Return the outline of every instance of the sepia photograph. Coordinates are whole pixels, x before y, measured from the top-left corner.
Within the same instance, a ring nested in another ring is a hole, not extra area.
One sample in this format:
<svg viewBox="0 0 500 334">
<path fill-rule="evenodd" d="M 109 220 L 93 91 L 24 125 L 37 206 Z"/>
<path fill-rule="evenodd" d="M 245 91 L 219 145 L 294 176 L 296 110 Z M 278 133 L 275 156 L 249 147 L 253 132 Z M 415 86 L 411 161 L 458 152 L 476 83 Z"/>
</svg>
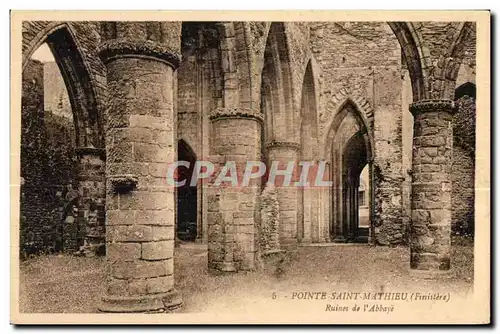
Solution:
<svg viewBox="0 0 500 334">
<path fill-rule="evenodd" d="M 490 320 L 490 11 L 339 12 L 334 11 L 216 12 L 11 11 L 11 322 L 15 324 L 41 323 L 270 324 L 488 324 Z"/>
</svg>

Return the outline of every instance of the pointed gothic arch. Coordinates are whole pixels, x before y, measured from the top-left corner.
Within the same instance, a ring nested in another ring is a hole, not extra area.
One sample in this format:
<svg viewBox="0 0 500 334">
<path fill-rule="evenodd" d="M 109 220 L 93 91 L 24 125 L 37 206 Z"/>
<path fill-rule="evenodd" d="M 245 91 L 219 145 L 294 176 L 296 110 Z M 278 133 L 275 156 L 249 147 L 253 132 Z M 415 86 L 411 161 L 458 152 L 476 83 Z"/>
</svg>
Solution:
<svg viewBox="0 0 500 334">
<path fill-rule="evenodd" d="M 374 150 L 371 124 L 366 115 L 366 111 L 360 110 L 359 105 L 350 98 L 346 98 L 340 105 L 339 109 L 329 124 L 329 129 L 326 136 L 325 143 L 326 159 L 330 166 L 329 174 L 332 185 L 329 201 L 330 205 L 329 231 L 330 239 L 339 242 L 366 242 L 372 228 L 360 229 L 359 224 L 359 213 L 358 192 L 360 175 L 365 165 L 369 166 L 369 188 L 371 192 L 369 199 L 370 221 L 373 221 L 373 210 L 374 204 L 372 163 Z"/>
<path fill-rule="evenodd" d="M 99 111 L 95 83 L 90 73 L 90 69 L 81 50 L 81 48 L 69 24 L 56 22 L 48 25 L 43 29 L 32 39 L 26 42 L 27 46 L 23 51 L 23 70 L 31 56 L 43 43 L 47 43 L 55 59 L 67 89 L 73 115 L 73 120 L 75 128 L 76 147 L 87 147 L 100 148 L 104 147 L 104 129 L 102 117 Z"/>
<path fill-rule="evenodd" d="M 323 119 L 320 124 L 325 124 L 323 128 L 323 156 L 328 159 L 330 157 L 330 153 L 329 149 L 332 145 L 334 138 L 333 138 L 341 123 L 349 110 L 353 110 L 353 114 L 358 120 L 360 125 L 362 125 L 366 130 L 366 140 L 370 143 L 368 144 L 369 152 L 368 158 L 372 161 L 374 150 L 373 127 L 374 121 L 372 108 L 367 100 L 345 90 L 341 90 L 332 100 L 328 105 L 328 110 L 327 114 L 330 115 L 329 119 Z M 351 107 L 350 109 L 345 107 Z"/>
<path fill-rule="evenodd" d="M 290 141 L 291 138 L 297 138 L 294 127 L 292 79 L 290 64 L 290 57 L 284 22 L 273 22 L 270 27 L 268 32 L 264 54 L 264 62 L 261 77 L 261 110 L 264 116 L 265 122 L 264 136 L 266 142 L 279 141 Z"/>
<path fill-rule="evenodd" d="M 444 89 L 442 93 L 444 98 L 452 99 L 454 95 L 457 81 L 460 70 L 464 66 L 463 62 L 466 57 L 467 48 L 475 48 L 476 40 L 476 32 L 475 23 L 471 22 L 464 22 L 458 24 L 453 41 L 447 52 L 447 58 L 444 67 L 443 74 L 445 81 Z"/>
<path fill-rule="evenodd" d="M 318 149 L 318 132 L 317 109 L 316 90 L 311 60 L 307 64 L 302 84 L 301 102 L 300 127 L 301 149 L 301 158 L 304 160 L 308 160 L 317 159 L 319 154 Z"/>
<path fill-rule="evenodd" d="M 394 33 L 399 42 L 404 59 L 407 65 L 410 76 L 413 95 L 413 101 L 419 101 L 428 98 L 427 71 L 426 56 L 423 49 L 422 43 L 412 22 L 387 22 L 389 26 Z"/>
</svg>

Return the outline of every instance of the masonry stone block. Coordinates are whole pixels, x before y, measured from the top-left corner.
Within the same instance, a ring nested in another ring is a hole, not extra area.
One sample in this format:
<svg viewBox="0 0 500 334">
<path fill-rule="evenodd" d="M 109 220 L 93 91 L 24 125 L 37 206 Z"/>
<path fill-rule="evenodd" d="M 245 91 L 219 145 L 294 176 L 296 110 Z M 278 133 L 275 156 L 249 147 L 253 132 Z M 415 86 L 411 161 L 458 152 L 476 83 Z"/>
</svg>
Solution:
<svg viewBox="0 0 500 334">
<path fill-rule="evenodd" d="M 173 70 L 178 66 L 179 57 L 170 46 L 175 45 L 164 35 L 161 42 L 148 40 L 148 36 L 156 36 L 145 31 L 167 31 L 180 33 L 180 23 L 160 23 L 148 24 L 133 22 L 116 22 L 116 29 L 119 39 L 103 39 L 99 52 L 107 68 L 107 78 L 109 91 L 108 120 L 106 135 L 106 162 L 108 166 L 106 176 L 112 180 L 135 180 L 136 186 L 119 188 L 112 182 L 107 195 L 108 208 L 114 210 L 107 218 L 107 242 L 134 242 L 141 247 L 141 258 L 130 261 L 116 260 L 119 250 L 115 248 L 113 258 L 108 258 L 111 277 L 129 279 L 128 296 L 112 288 L 104 297 L 100 310 L 107 311 L 143 312 L 178 308 L 183 301 L 172 297 L 175 292 L 172 279 L 163 280 L 163 286 L 156 280 L 145 280 L 174 274 L 172 253 L 174 241 L 173 211 L 175 207 L 174 190 L 167 187 L 158 179 L 166 176 L 165 163 L 175 160 L 175 137 L 176 119 L 173 109 Z"/>
<path fill-rule="evenodd" d="M 167 241 L 152 242 L 148 242 L 142 243 L 142 253 L 141 258 L 145 260 L 160 260 L 169 259 L 173 258 L 173 245 L 171 241 L 167 240 Z"/>
<path fill-rule="evenodd" d="M 414 171 L 412 187 L 412 216 L 410 242 L 411 258 L 411 268 L 420 271 L 442 271 L 450 269 L 451 223 L 451 189 L 450 184 L 452 157 L 447 153 L 451 148 L 441 149 L 451 140 L 453 135 L 450 121 L 455 110 L 453 102 L 446 100 L 433 100 L 414 103 L 411 107 L 414 118 L 415 135 L 414 140 L 414 154 L 424 154 L 435 157 L 430 164 L 423 164 L 421 160 L 414 159 Z M 439 135 L 423 135 L 421 130 L 427 128 L 434 128 Z"/>
</svg>

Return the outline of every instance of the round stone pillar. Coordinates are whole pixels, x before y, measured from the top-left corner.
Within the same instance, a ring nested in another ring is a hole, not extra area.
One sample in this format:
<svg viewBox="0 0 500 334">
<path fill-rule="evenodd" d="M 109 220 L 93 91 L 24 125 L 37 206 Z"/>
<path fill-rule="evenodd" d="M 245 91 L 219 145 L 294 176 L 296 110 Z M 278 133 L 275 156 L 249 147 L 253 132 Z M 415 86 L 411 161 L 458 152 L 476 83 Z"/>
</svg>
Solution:
<svg viewBox="0 0 500 334">
<path fill-rule="evenodd" d="M 183 302 L 174 288 L 174 265 L 173 261 L 174 235 L 175 189 L 167 183 L 166 177 L 169 163 L 176 161 L 176 116 L 173 111 L 173 73 L 179 64 L 177 45 L 180 40 L 180 22 L 165 23 L 119 22 L 115 24 L 107 24 L 106 28 L 111 39 L 104 41 L 100 49 L 100 55 L 107 68 L 107 79 L 109 96 L 106 118 L 106 176 L 107 180 L 106 197 L 106 230 L 108 278 L 106 292 L 99 310 L 109 312 L 168 312 L 180 307 Z"/>
<path fill-rule="evenodd" d="M 297 161 L 300 144 L 293 142 L 283 142 L 273 141 L 266 145 L 268 156 L 268 172 L 270 174 L 273 162 L 279 166 L 278 171 L 283 171 L 289 166 L 289 162 L 293 164 L 293 172 L 291 181 L 289 185 L 284 184 L 284 176 L 278 175 L 275 183 L 279 205 L 280 219 L 280 242 L 283 248 L 297 243 L 297 226 L 298 206 L 301 205 L 299 200 L 298 189 L 294 184 L 298 179 Z"/>
<path fill-rule="evenodd" d="M 105 200 L 106 196 L 105 183 L 105 149 L 86 147 L 80 147 L 75 150 L 79 160 L 78 183 L 78 191 L 80 195 L 78 214 L 80 222 L 79 224 L 83 235 L 83 246 L 81 250 L 85 256 L 105 255 Z"/>
<path fill-rule="evenodd" d="M 413 103 L 409 108 L 414 117 L 412 200 L 412 213 L 410 235 L 411 260 L 410 265 L 416 272 L 430 274 L 450 270 L 451 222 L 451 178 L 453 139 L 452 128 L 452 117 L 455 110 L 453 101 L 447 100 L 430 100 Z"/>
<path fill-rule="evenodd" d="M 248 162 L 261 162 L 261 137 L 262 117 L 258 111 L 238 107 L 236 108 L 222 108 L 212 111 L 209 117 L 212 122 L 213 140 L 213 160 L 216 164 L 216 170 L 222 174 L 224 166 L 234 163 L 238 176 L 238 185 L 225 182 L 218 185 L 211 182 L 208 191 L 208 265 L 210 269 L 226 272 L 233 272 L 241 270 L 255 270 L 258 257 L 258 243 L 259 201 L 261 189 L 261 177 L 251 179 L 248 185 L 242 185 L 242 175 Z M 229 176 L 230 169 L 225 175 Z"/>
</svg>

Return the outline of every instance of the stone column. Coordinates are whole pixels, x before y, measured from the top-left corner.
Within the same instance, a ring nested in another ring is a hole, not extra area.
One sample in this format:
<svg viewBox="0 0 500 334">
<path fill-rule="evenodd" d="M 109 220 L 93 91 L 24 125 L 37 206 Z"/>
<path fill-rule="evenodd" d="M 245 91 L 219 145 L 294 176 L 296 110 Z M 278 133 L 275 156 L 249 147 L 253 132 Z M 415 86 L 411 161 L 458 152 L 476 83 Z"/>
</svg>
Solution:
<svg viewBox="0 0 500 334">
<path fill-rule="evenodd" d="M 452 116 L 455 109 L 453 101 L 445 100 L 430 100 L 413 103 L 410 108 L 414 118 L 413 159 L 412 204 L 412 217 L 410 233 L 411 269 L 433 273 L 450 270 L 451 222 L 451 178 L 453 139 L 452 132 Z"/>
<path fill-rule="evenodd" d="M 242 187 L 225 182 L 220 185 L 209 185 L 208 189 L 208 265 L 210 269 L 226 272 L 255 269 L 258 255 L 258 232 L 259 200 L 261 189 L 261 178 L 252 180 L 248 186 Z M 236 107 L 234 108 L 220 108 L 212 111 L 209 117 L 212 122 L 213 136 L 213 152 L 218 161 L 219 167 L 223 167 L 227 162 L 234 162 L 241 182 L 241 175 L 248 161 L 261 161 L 261 137 L 262 117 L 258 111 Z"/>
<path fill-rule="evenodd" d="M 318 168 L 316 168 L 320 161 L 312 160 L 312 167 L 309 168 L 308 179 L 309 184 L 297 190 L 300 196 L 301 194 L 302 210 L 302 215 L 298 215 L 298 224 L 301 225 L 300 219 L 302 218 L 302 229 L 299 241 L 303 244 L 310 244 L 314 242 L 319 242 L 320 236 L 323 242 L 327 237 L 329 240 L 329 226 L 328 219 L 324 219 L 322 215 L 322 202 L 324 198 L 324 191 L 329 189 L 324 186 L 319 187 L 315 185 L 315 180 L 310 179 L 313 174 L 315 178 L 318 172 Z M 328 167 L 325 166 L 325 171 L 323 177 L 323 181 L 327 181 L 330 179 L 329 174 Z M 302 172 L 301 167 L 299 169 L 301 174 Z M 328 205 L 329 209 L 332 205 Z"/>
<path fill-rule="evenodd" d="M 344 200 L 345 202 L 343 228 L 345 232 L 344 233 L 347 242 L 352 240 L 352 231 L 351 226 L 352 228 L 352 186 L 348 177 L 346 179 L 345 187 L 344 185 L 345 193 Z"/>
<path fill-rule="evenodd" d="M 305 187 L 302 191 L 303 200 L 302 198 L 303 207 L 303 231 L 302 239 L 299 241 L 304 244 L 308 244 L 312 243 L 312 226 L 313 222 L 317 224 L 319 219 L 317 212 L 317 204 L 320 198 L 320 191 L 317 189 L 311 189 L 310 187 Z"/>
<path fill-rule="evenodd" d="M 356 213 L 355 211 L 357 207 L 356 198 L 355 196 L 356 192 L 356 185 L 353 183 L 351 183 L 350 190 L 350 206 L 349 210 L 350 214 L 349 225 L 349 237 L 350 241 L 354 240 L 356 236 L 356 225 L 357 223 L 356 218 Z M 353 182 L 352 178 L 350 182 Z"/>
<path fill-rule="evenodd" d="M 331 222 L 333 222 L 333 218 L 332 214 L 333 212 L 334 198 L 333 200 L 334 193 L 332 188 L 333 184 L 332 182 L 332 186 L 322 187 L 317 190 L 318 196 L 318 201 L 314 203 L 314 207 L 318 214 L 317 224 L 312 224 L 318 226 L 319 231 L 324 231 L 318 235 L 318 239 L 315 238 L 314 232 L 312 233 L 313 237 L 313 242 L 323 242 L 327 243 L 332 241 L 332 237 L 334 232 L 334 228 Z M 330 162 L 327 162 L 325 166 L 325 181 L 333 182 L 332 173 L 332 166 Z"/>
<path fill-rule="evenodd" d="M 103 149 L 88 147 L 80 147 L 75 150 L 79 158 L 78 187 L 78 191 L 80 195 L 78 213 L 83 236 L 83 244 L 82 253 L 87 256 L 105 255 L 105 200 L 106 196 L 105 179 L 105 150 Z"/>
<path fill-rule="evenodd" d="M 359 184 L 356 184 L 353 190 L 354 204 L 353 210 L 354 216 L 353 233 L 355 238 L 359 237 L 358 236 L 359 218 Z"/>
<path fill-rule="evenodd" d="M 345 195 L 346 191 L 345 171 L 343 171 L 342 156 L 340 149 L 336 148 L 333 153 L 332 166 L 333 171 L 331 173 L 333 181 L 332 195 L 332 219 L 334 235 L 334 242 L 341 243 L 346 242 L 345 217 L 345 203 L 346 199 Z"/>
<path fill-rule="evenodd" d="M 292 178 L 289 186 L 283 186 L 283 176 L 280 175 L 276 176 L 276 188 L 278 197 L 280 217 L 280 240 L 281 246 L 286 247 L 297 243 L 297 207 L 301 204 L 299 203 L 298 188 L 293 184 L 298 180 L 297 163 L 300 144 L 293 142 L 283 142 L 273 141 L 266 145 L 268 153 L 268 172 L 270 172 L 272 162 L 279 163 L 279 170 L 285 170 L 290 162 L 294 162 L 294 169 Z"/>
<path fill-rule="evenodd" d="M 106 119 L 106 176 L 107 180 L 106 199 L 106 230 L 108 278 L 106 292 L 99 310 L 109 312 L 167 312 L 180 307 L 182 302 L 174 287 L 174 265 L 173 261 L 175 206 L 174 188 L 167 184 L 166 176 L 169 163 L 176 161 L 176 116 L 173 111 L 173 72 L 179 64 L 180 22 L 120 22 L 107 24 L 106 28 L 111 39 L 105 40 L 100 48 L 100 55 L 107 68 L 109 98 Z"/>
</svg>

